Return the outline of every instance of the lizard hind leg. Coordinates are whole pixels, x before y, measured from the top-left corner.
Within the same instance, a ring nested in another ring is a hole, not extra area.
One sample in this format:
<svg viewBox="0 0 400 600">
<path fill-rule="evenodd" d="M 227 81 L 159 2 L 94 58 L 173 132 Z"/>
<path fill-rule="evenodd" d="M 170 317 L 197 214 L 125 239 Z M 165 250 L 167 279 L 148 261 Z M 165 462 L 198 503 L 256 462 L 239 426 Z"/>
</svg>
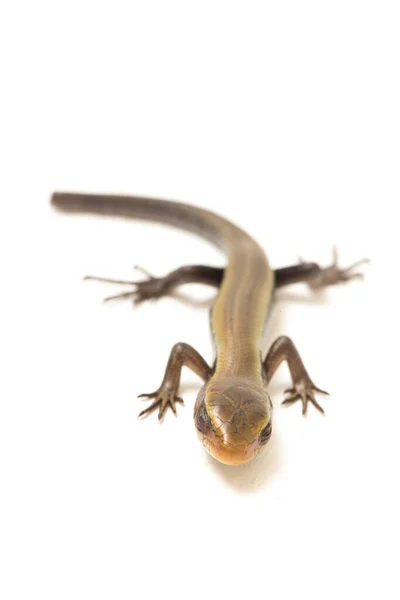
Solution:
<svg viewBox="0 0 400 600">
<path fill-rule="evenodd" d="M 299 264 L 275 270 L 275 287 L 280 288 L 289 285 L 302 282 L 308 284 L 310 288 L 315 290 L 349 281 L 356 278 L 363 279 L 363 273 L 358 271 L 353 271 L 358 267 L 369 262 L 369 259 L 363 259 L 356 262 L 348 267 L 340 268 L 338 261 L 338 253 L 335 246 L 333 249 L 333 256 L 331 264 L 327 267 L 322 267 L 316 263 L 309 262 L 299 259 Z"/>
<path fill-rule="evenodd" d="M 135 265 L 135 269 L 139 271 L 145 275 L 146 279 L 139 281 L 122 280 L 95 276 L 87 276 L 83 279 L 121 285 L 127 285 L 133 288 L 129 291 L 109 296 L 104 299 L 105 302 L 121 299 L 132 299 L 135 305 L 144 301 L 152 299 L 157 299 L 168 294 L 177 286 L 187 283 L 201 283 L 217 287 L 220 285 L 223 275 L 223 269 L 213 267 L 198 265 L 187 265 L 179 268 L 169 273 L 163 277 L 155 277 L 141 267 Z"/>
</svg>

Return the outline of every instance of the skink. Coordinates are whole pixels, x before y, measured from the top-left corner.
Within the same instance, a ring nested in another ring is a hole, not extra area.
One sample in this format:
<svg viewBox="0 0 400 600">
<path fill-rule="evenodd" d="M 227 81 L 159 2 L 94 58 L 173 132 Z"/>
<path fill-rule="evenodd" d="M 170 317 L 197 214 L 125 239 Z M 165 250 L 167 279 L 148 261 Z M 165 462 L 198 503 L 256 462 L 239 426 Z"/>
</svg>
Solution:
<svg viewBox="0 0 400 600">
<path fill-rule="evenodd" d="M 262 248 L 243 230 L 215 213 L 191 205 L 152 198 L 58 192 L 53 194 L 51 201 L 54 206 L 63 211 L 137 218 L 162 222 L 192 231 L 209 240 L 223 250 L 228 258 L 225 269 L 196 265 L 181 267 L 161 278 L 149 276 L 142 282 L 130 282 L 94 277 L 90 278 L 112 282 L 133 284 L 133 290 L 113 297 L 130 297 L 139 302 L 164 295 L 182 283 L 201 282 L 218 287 L 219 291 L 211 312 L 211 329 L 215 341 L 216 359 L 211 368 L 195 349 L 184 343 L 178 343 L 172 349 L 161 385 L 155 392 L 140 395 L 153 401 L 139 416 L 145 415 L 157 408 L 160 419 L 168 406 L 176 413 L 176 403 L 183 400 L 178 396 L 182 366 L 189 367 L 205 382 L 197 397 L 194 410 L 195 425 L 200 438 L 206 448 L 217 460 L 230 465 L 242 464 L 254 458 L 270 438 L 272 430 L 272 403 L 267 391 L 269 382 L 282 361 L 287 361 L 293 383 L 282 403 L 288 404 L 300 400 L 305 414 L 309 402 L 323 412 L 315 397 L 315 392 L 327 394 L 314 385 L 292 340 L 286 336 L 278 337 L 263 360 L 261 349 L 263 331 L 275 289 L 292 283 L 306 282 L 313 288 L 335 284 L 363 275 L 353 270 L 361 261 L 343 270 L 338 267 L 336 254 L 330 267 L 322 268 L 315 263 L 301 262 L 295 266 L 272 270 Z"/>
</svg>

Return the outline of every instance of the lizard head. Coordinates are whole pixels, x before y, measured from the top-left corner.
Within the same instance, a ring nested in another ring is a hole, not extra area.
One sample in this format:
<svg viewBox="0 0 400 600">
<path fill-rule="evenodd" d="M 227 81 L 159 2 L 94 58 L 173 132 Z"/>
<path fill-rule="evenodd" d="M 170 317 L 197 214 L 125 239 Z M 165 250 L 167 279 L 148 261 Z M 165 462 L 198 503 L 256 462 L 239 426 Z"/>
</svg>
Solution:
<svg viewBox="0 0 400 600">
<path fill-rule="evenodd" d="M 271 420 L 272 414 L 270 398 L 265 390 L 256 382 L 242 378 L 223 378 L 219 377 L 210 379 L 200 391 L 196 401 L 194 412 L 195 425 L 202 443 L 214 458 L 223 463 L 231 465 L 238 465 L 247 462 L 256 456 L 267 442 L 271 434 Z"/>
</svg>

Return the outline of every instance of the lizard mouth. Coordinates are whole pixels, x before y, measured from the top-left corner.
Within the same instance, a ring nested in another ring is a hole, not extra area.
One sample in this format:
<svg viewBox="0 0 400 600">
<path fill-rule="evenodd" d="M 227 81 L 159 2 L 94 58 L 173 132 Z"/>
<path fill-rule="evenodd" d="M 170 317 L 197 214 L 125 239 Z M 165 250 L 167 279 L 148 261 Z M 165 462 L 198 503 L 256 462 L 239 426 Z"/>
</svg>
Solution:
<svg viewBox="0 0 400 600">
<path fill-rule="evenodd" d="M 259 444 L 256 441 L 245 445 L 235 445 L 219 440 L 212 440 L 208 437 L 200 434 L 199 436 L 204 446 L 207 450 L 215 459 L 224 464 L 234 466 L 245 464 L 255 458 L 258 454 L 261 448 Z"/>
</svg>

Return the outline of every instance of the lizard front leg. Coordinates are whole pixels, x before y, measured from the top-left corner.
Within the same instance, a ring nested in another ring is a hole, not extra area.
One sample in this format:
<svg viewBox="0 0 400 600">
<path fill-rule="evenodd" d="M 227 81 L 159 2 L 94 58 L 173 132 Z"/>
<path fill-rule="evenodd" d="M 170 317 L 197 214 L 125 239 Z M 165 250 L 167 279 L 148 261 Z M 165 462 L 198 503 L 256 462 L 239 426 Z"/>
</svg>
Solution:
<svg viewBox="0 0 400 600">
<path fill-rule="evenodd" d="M 138 397 L 143 397 L 154 400 L 151 404 L 139 414 L 139 417 L 149 414 L 159 406 L 158 418 L 161 419 L 168 405 L 176 415 L 176 402 L 183 403 L 183 399 L 178 396 L 182 367 L 185 366 L 189 368 L 201 378 L 205 381 L 209 379 L 212 371 L 205 361 L 195 349 L 189 345 L 184 343 L 177 343 L 172 348 L 162 382 L 159 388 L 155 392 L 142 394 Z"/>
<path fill-rule="evenodd" d="M 320 411 L 324 413 L 322 408 L 315 399 L 315 392 L 329 395 L 328 393 L 316 387 L 310 377 L 292 340 L 286 336 L 281 336 L 272 345 L 263 363 L 266 382 L 268 384 L 280 364 L 285 360 L 288 365 L 292 380 L 293 387 L 286 390 L 289 395 L 281 404 L 290 404 L 298 400 L 302 401 L 303 408 L 302 412 L 306 415 L 308 402 L 310 402 Z"/>
</svg>

